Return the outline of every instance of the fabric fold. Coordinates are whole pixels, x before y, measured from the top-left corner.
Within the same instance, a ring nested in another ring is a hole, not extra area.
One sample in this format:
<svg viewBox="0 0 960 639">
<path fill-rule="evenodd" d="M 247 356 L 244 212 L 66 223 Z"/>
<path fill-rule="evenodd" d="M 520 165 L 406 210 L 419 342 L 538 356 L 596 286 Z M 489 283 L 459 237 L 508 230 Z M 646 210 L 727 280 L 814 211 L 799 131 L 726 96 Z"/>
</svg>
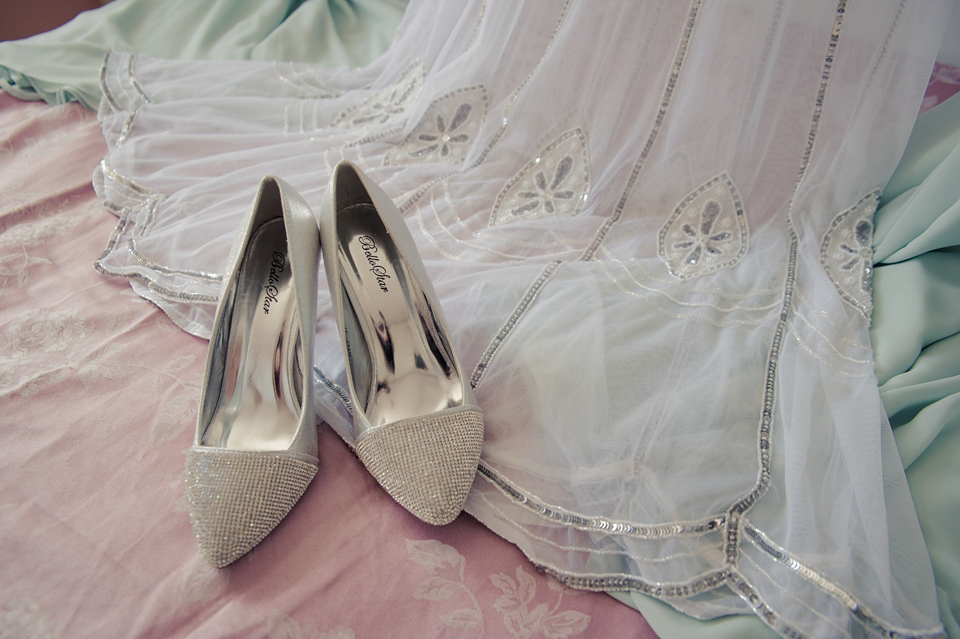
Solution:
<svg viewBox="0 0 960 639">
<path fill-rule="evenodd" d="M 23 99 L 42 99 L 53 105 L 76 100 L 95 111 L 100 101 L 99 70 L 104 55 L 111 50 L 140 52 L 162 58 L 206 60 L 259 59 L 356 66 L 366 64 L 382 51 L 392 39 L 405 7 L 405 0 L 272 0 L 268 3 L 249 0 L 172 0 L 161 4 L 147 0 L 115 0 L 97 9 L 83 12 L 61 27 L 18 41 L 0 42 L 0 87 Z"/>
</svg>

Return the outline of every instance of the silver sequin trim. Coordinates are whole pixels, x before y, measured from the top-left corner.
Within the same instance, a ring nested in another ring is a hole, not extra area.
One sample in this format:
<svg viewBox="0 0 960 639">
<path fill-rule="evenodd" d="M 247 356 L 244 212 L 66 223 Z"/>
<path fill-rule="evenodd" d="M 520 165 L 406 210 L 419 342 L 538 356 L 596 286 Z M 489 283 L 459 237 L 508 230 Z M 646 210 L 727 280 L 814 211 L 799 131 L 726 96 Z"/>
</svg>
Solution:
<svg viewBox="0 0 960 639">
<path fill-rule="evenodd" d="M 126 72 L 127 78 L 131 85 L 138 93 L 142 102 L 148 104 L 152 102 L 151 98 L 148 95 L 137 77 L 135 66 L 136 64 L 137 56 L 134 54 L 129 56 Z"/>
<path fill-rule="evenodd" d="M 600 228 L 580 259 L 584 261 L 591 260 L 613 227 L 621 218 L 628 199 L 633 190 L 639 175 L 658 137 L 670 105 L 683 65 L 702 0 L 693 0 L 688 11 L 688 15 L 670 73 L 663 91 L 658 112 L 650 134 L 633 169 L 613 215 L 608 218 Z"/>
<path fill-rule="evenodd" d="M 555 261 L 546 266 L 528 290 L 487 348 L 475 368 L 470 379 L 471 386 L 476 388 L 482 379 L 490 363 L 499 350 L 506 339 L 534 301 L 542 288 L 552 277 L 552 276 L 563 262 Z"/>
<path fill-rule="evenodd" d="M 722 569 L 686 582 L 674 583 L 666 583 L 652 582 L 632 576 L 590 575 L 574 575 L 542 564 L 537 567 L 570 588 L 594 591 L 636 591 L 662 599 L 691 597 L 717 588 L 724 585 L 729 577 L 729 569 Z"/>
<path fill-rule="evenodd" d="M 788 227 L 790 242 L 783 306 L 769 355 L 758 450 L 760 465 L 759 477 L 755 488 L 732 507 L 731 512 L 743 513 L 747 511 L 766 490 L 770 479 L 770 443 L 769 438 L 774 403 L 777 365 L 784 334 L 792 303 L 796 274 L 798 240 L 791 217 L 795 195 L 803 181 L 816 141 L 823 106 L 840 37 L 846 0 L 840 0 L 831 33 L 816 99 L 814 113 L 800 165 L 794 191 L 788 206 Z"/>
<path fill-rule="evenodd" d="M 346 410 L 351 414 L 353 413 L 353 403 L 350 398 L 348 393 L 339 385 L 334 382 L 328 377 L 315 365 L 313 369 L 317 378 L 326 388 L 337 396 Z"/>
<path fill-rule="evenodd" d="M 107 76 L 107 71 L 109 67 L 109 61 L 114 52 L 107 52 L 104 57 L 100 70 L 99 77 L 99 84 L 102 92 L 112 110 L 118 111 L 122 110 L 120 106 L 112 92 L 110 91 Z"/>
<path fill-rule="evenodd" d="M 107 103 L 111 109 L 119 113 L 125 109 L 129 111 L 120 130 L 117 135 L 116 146 L 120 146 L 124 143 L 132 129 L 133 124 L 142 106 L 152 101 L 146 92 L 136 75 L 135 69 L 136 59 L 136 54 L 108 52 L 104 57 L 100 70 L 99 79 L 100 87 Z M 137 93 L 137 97 L 132 100 L 124 100 L 130 103 L 123 107 L 118 96 L 113 93 L 110 86 L 110 80 L 107 74 L 108 70 L 114 68 L 122 70 L 121 77 L 116 80 L 122 86 L 125 80 L 127 85 Z M 116 59 L 121 60 L 115 65 L 111 63 Z M 122 64 L 125 59 L 126 65 Z"/>
<path fill-rule="evenodd" d="M 788 624 L 781 617 L 773 608 L 769 606 L 746 579 L 736 571 L 730 570 L 727 575 L 728 586 L 746 602 L 758 617 L 783 637 L 790 639 L 806 639 L 806 635 Z"/>
<path fill-rule="evenodd" d="M 147 258 L 140 253 L 136 247 L 135 239 L 128 240 L 128 252 L 138 263 L 154 271 L 170 275 L 181 275 L 193 278 L 205 279 L 218 284 L 223 281 L 223 274 L 210 273 L 184 269 L 175 269 L 162 265 Z"/>
<path fill-rule="evenodd" d="M 696 521 L 678 522 L 670 524 L 642 525 L 577 514 L 557 506 L 544 504 L 541 500 L 530 496 L 496 473 L 488 466 L 481 462 L 477 472 L 492 483 L 502 492 L 517 504 L 537 514 L 545 519 L 571 526 L 577 529 L 599 531 L 643 539 L 658 539 L 683 535 L 701 535 L 720 530 L 724 522 L 723 515 Z"/>
<path fill-rule="evenodd" d="M 471 50 L 479 34 L 488 5 L 487 0 L 483 0 L 476 19 L 474 27 L 467 45 L 466 50 Z"/>
<path fill-rule="evenodd" d="M 726 524 L 725 541 L 725 554 L 728 564 L 736 565 L 740 539 L 740 516 L 748 511 L 767 490 L 771 479 L 771 444 L 770 437 L 775 403 L 778 362 L 791 310 L 796 278 L 796 269 L 798 253 L 798 239 L 791 217 L 796 194 L 802 184 L 817 138 L 822 110 L 840 38 L 846 0 L 839 0 L 821 74 L 821 81 L 816 95 L 814 112 L 800 164 L 797 180 L 787 208 L 787 225 L 789 236 L 788 260 L 783 303 L 769 353 L 765 383 L 761 419 L 758 431 L 758 477 L 754 488 L 731 506 Z"/>
<path fill-rule="evenodd" d="M 867 607 L 859 602 L 840 586 L 804 564 L 771 540 L 764 533 L 746 523 L 743 527 L 748 539 L 759 549 L 806 580 L 813 584 L 820 590 L 841 602 L 859 622 L 879 636 L 891 639 L 925 638 L 944 637 L 943 633 L 938 629 L 931 629 L 918 633 L 884 623 Z"/>
<path fill-rule="evenodd" d="M 98 168 L 104 175 L 104 181 L 109 179 L 115 185 L 130 191 L 121 196 L 134 202 L 134 206 L 124 206 L 110 199 L 104 201 L 104 206 L 118 216 L 118 221 L 113 230 L 105 248 L 94 264 L 95 270 L 103 275 L 121 277 L 142 282 L 149 290 L 166 299 L 177 302 L 181 301 L 216 304 L 219 296 L 178 291 L 162 285 L 141 273 L 122 273 L 108 269 L 103 262 L 117 247 L 121 237 L 127 232 L 131 221 L 131 216 L 135 210 L 145 211 L 145 220 L 152 220 L 157 207 L 164 198 L 162 194 L 142 186 L 113 170 L 103 160 Z M 128 243 L 129 254 L 144 266 L 156 272 L 177 273 L 189 278 L 203 280 L 197 283 L 202 287 L 223 279 L 221 275 L 190 271 L 176 271 L 145 259 Z"/>
</svg>

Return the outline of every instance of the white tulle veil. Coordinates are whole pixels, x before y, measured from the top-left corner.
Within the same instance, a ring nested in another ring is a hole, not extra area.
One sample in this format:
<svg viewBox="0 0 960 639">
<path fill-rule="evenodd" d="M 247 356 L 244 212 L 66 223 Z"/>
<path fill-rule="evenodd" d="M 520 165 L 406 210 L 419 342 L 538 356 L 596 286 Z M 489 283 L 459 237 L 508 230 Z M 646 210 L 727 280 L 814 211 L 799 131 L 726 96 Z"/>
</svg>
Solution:
<svg viewBox="0 0 960 639">
<path fill-rule="evenodd" d="M 100 117 L 110 150 L 94 178 L 100 197 L 121 219 L 97 267 L 123 277 L 191 334 L 208 335 L 231 242 L 262 175 L 277 173 L 318 206 L 332 166 L 343 157 L 359 163 L 398 203 L 417 241 L 486 417 L 487 433 L 481 465 L 466 510 L 574 588 L 645 591 L 698 618 L 753 612 L 784 636 L 931 636 L 941 632 L 930 564 L 874 377 L 869 336 L 872 217 L 880 191 L 896 165 L 914 120 L 950 4 L 945 0 L 739 0 L 507 1 L 413 0 L 390 51 L 364 69 L 328 69 L 288 63 L 167 61 L 114 52 L 105 62 Z M 321 285 L 315 361 L 320 414 L 350 443 L 354 437 L 343 398 L 344 369 L 325 285 Z"/>
</svg>

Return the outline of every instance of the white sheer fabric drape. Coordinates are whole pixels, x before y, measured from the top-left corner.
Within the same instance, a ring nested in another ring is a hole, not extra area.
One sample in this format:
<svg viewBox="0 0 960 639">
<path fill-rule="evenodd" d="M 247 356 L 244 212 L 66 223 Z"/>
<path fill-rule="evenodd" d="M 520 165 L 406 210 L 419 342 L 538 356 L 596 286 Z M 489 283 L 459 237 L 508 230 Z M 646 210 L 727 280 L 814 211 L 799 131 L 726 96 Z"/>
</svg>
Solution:
<svg viewBox="0 0 960 639">
<path fill-rule="evenodd" d="M 415 236 L 485 413 L 487 430 L 482 463 L 466 510 L 575 588 L 642 590 L 700 618 L 752 612 L 787 636 L 934 635 L 941 631 L 930 564 L 874 378 L 869 337 L 872 215 L 876 199 L 906 143 L 949 9 L 949 1 L 726 0 L 590 2 L 413 1 L 390 51 L 364 69 L 324 69 L 288 63 L 167 61 L 114 53 L 105 61 L 100 116 L 110 149 L 94 179 L 102 200 L 122 219 L 97 267 L 124 277 L 189 332 L 207 336 L 230 244 L 262 174 L 278 173 L 318 207 L 331 167 L 344 156 L 357 162 L 397 200 Z M 326 289 L 322 283 L 315 360 L 321 414 L 349 443 L 353 438 L 343 397 L 344 370 Z"/>
</svg>

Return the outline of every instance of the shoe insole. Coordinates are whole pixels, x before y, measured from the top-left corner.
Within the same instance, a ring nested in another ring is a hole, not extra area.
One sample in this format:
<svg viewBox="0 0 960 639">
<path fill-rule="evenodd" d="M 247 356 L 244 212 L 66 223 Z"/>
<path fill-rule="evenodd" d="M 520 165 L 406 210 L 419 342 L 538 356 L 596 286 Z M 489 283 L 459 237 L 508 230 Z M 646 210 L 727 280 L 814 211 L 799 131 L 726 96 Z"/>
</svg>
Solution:
<svg viewBox="0 0 960 639">
<path fill-rule="evenodd" d="M 201 444 L 240 450 L 285 450 L 291 442 L 299 424 L 302 398 L 302 359 L 298 309 L 283 220 L 275 217 L 254 231 L 246 250 L 237 280 L 232 315 L 222 324 L 229 327 L 229 334 L 221 337 L 225 350 L 224 367 L 219 398 L 211 420 L 201 439 Z"/>
<path fill-rule="evenodd" d="M 402 255 L 374 206 L 367 202 L 339 209 L 337 222 L 341 283 L 344 293 L 344 330 L 347 348 L 348 370 L 359 405 L 371 426 L 377 426 L 442 410 L 462 403 L 462 385 L 443 330 L 417 278 Z"/>
</svg>

